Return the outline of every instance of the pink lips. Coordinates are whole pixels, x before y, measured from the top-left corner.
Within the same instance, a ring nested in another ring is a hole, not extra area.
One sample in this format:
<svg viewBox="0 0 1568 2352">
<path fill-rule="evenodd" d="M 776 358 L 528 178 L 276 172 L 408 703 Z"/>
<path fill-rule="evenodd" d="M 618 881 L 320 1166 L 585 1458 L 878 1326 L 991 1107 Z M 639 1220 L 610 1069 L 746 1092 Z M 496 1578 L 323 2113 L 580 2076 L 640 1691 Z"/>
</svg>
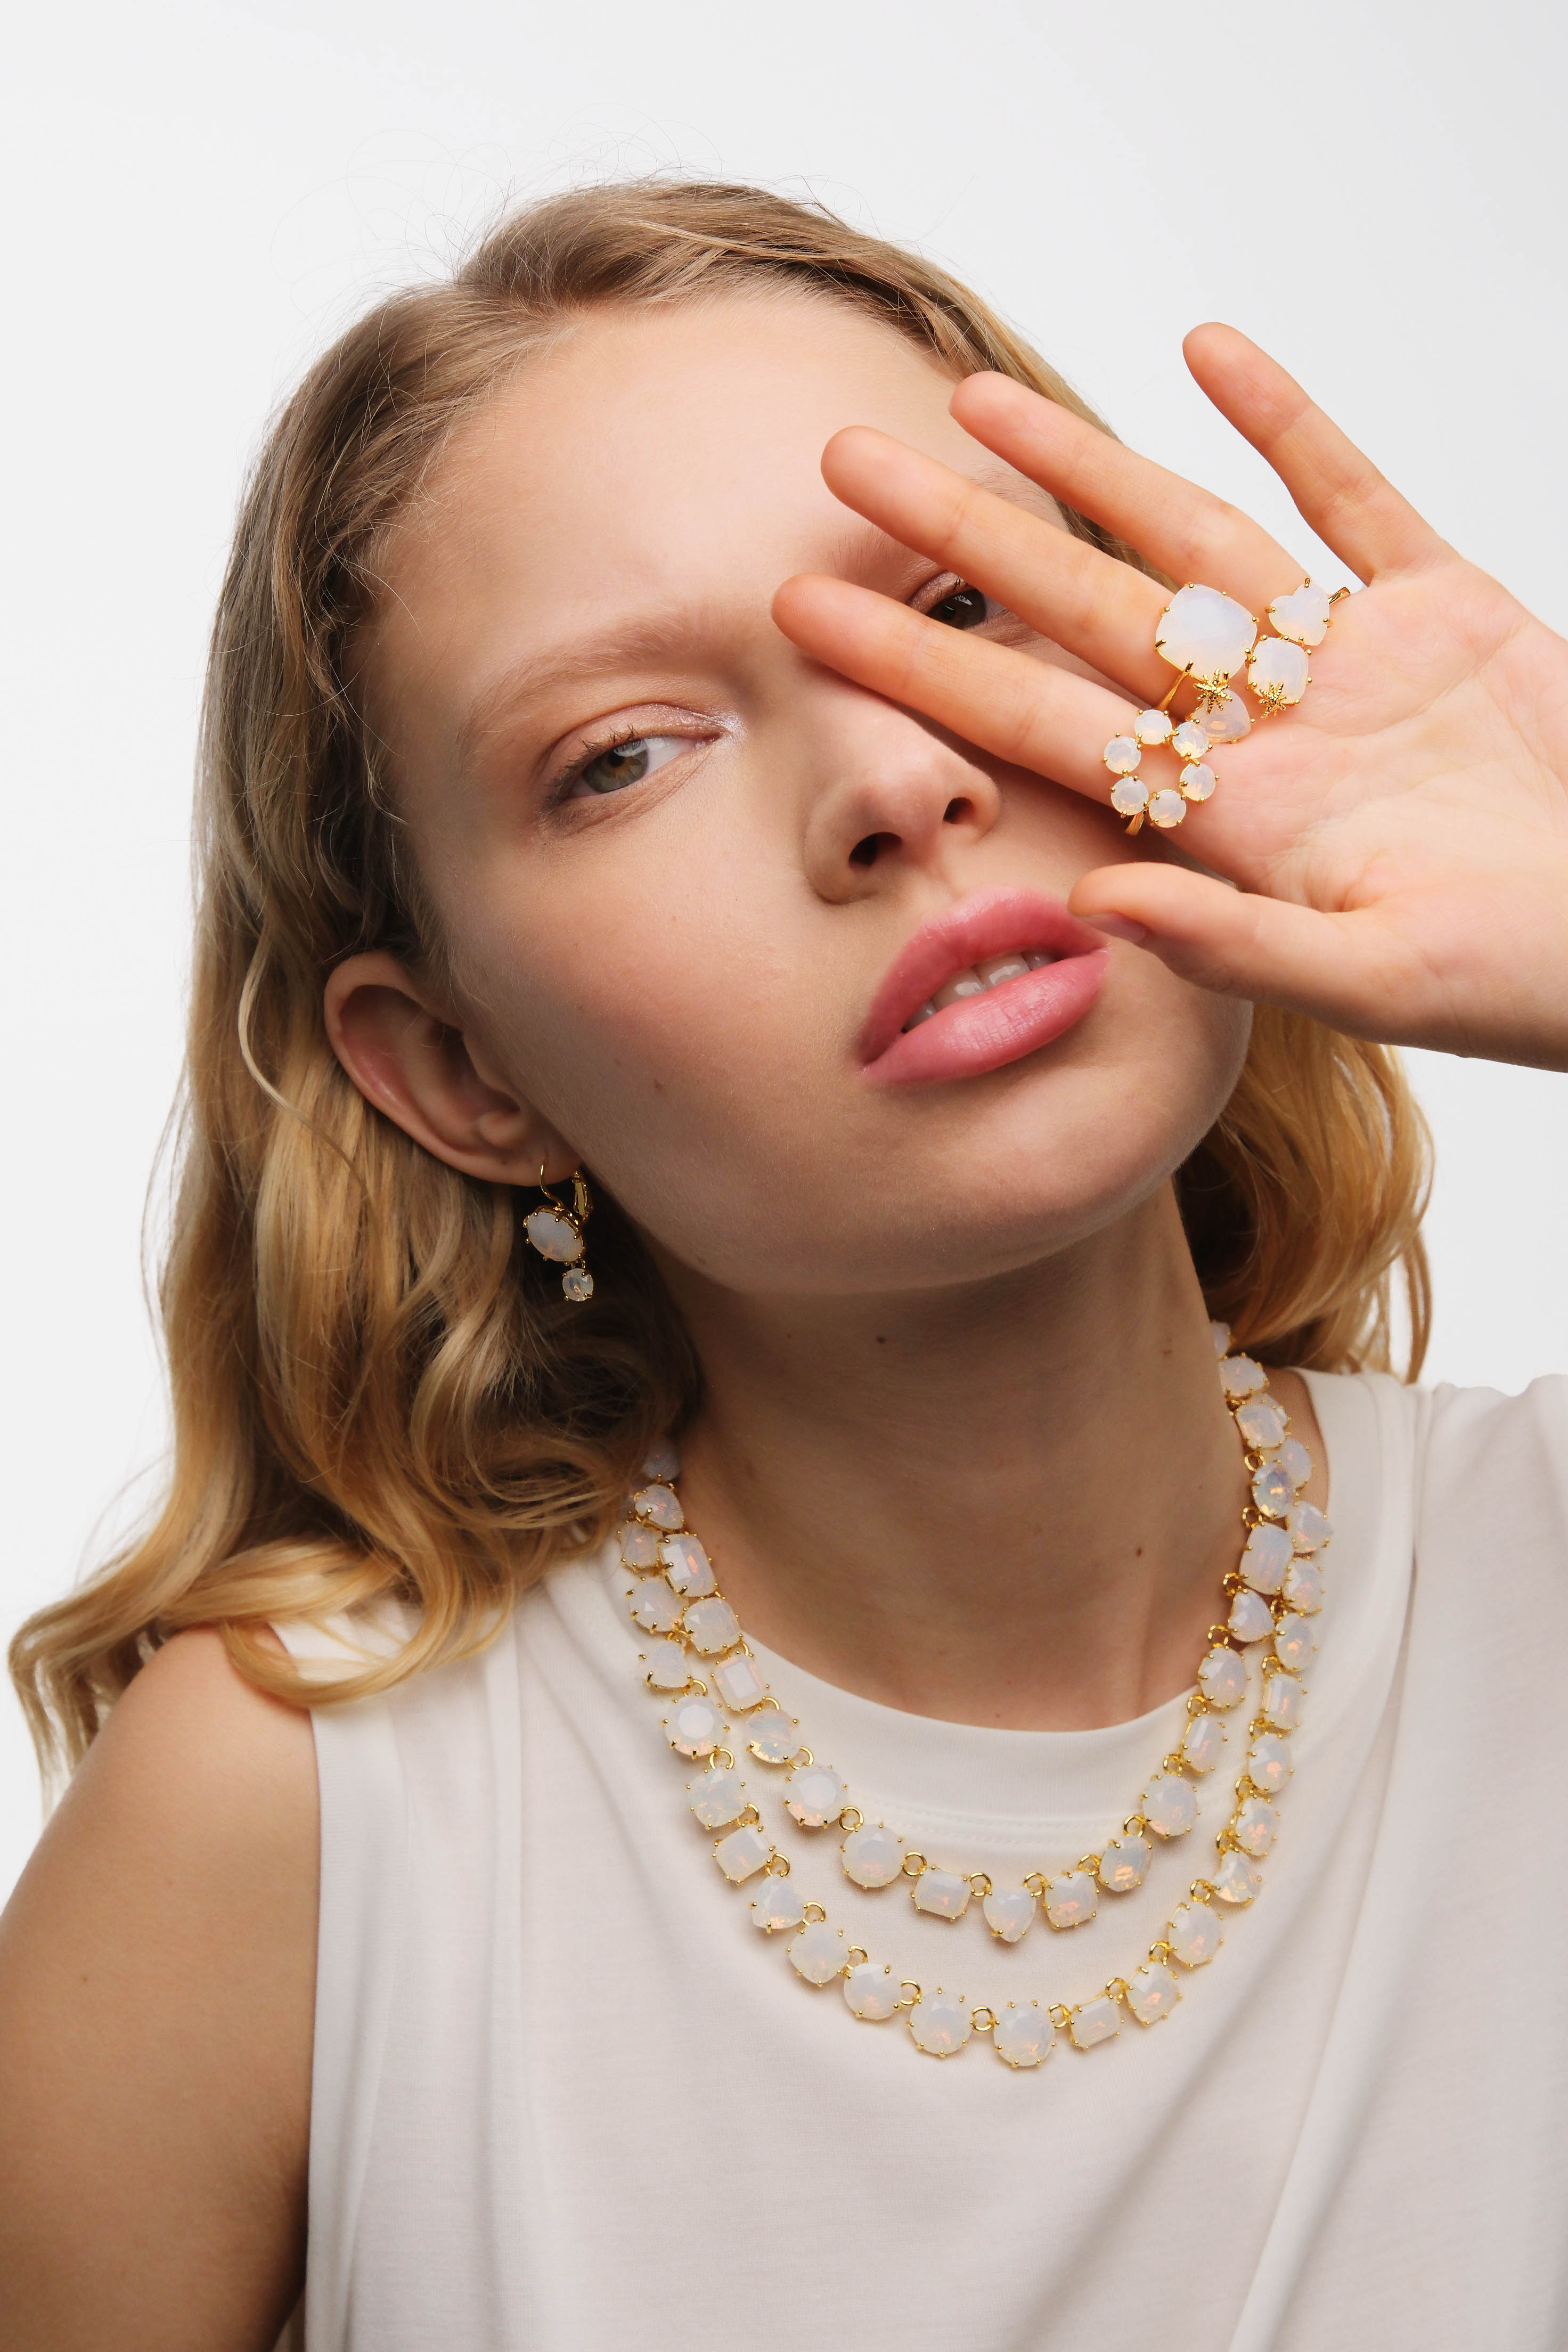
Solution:
<svg viewBox="0 0 1568 2352">
<path fill-rule="evenodd" d="M 1070 916 L 1062 903 L 1028 890 L 1003 887 L 975 893 L 923 924 L 904 946 L 877 992 L 857 1048 L 865 1076 L 874 1084 L 933 1083 L 977 1075 L 1021 1058 L 1063 1034 L 1087 1013 L 1098 996 L 1110 962 L 1102 935 Z M 1045 951 L 1058 960 L 950 1005 L 907 1032 L 903 1025 L 952 977 L 972 964 L 1009 952 Z"/>
</svg>

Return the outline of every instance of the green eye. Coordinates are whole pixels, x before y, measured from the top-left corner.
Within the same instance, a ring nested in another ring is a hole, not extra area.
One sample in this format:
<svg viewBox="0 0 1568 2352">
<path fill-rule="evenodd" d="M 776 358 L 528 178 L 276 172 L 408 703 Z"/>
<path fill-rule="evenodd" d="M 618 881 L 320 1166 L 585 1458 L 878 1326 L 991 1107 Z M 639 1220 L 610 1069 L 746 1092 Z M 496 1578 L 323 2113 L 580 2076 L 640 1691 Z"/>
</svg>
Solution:
<svg viewBox="0 0 1568 2352">
<path fill-rule="evenodd" d="M 602 751 L 583 768 L 577 781 L 581 789 L 597 794 L 611 793 L 638 782 L 648 772 L 652 761 L 652 739 L 633 738 Z"/>
<path fill-rule="evenodd" d="M 928 616 L 944 625 L 959 629 L 971 629 L 983 625 L 988 615 L 988 601 L 983 592 L 967 585 L 959 585 L 929 610 Z"/>
</svg>

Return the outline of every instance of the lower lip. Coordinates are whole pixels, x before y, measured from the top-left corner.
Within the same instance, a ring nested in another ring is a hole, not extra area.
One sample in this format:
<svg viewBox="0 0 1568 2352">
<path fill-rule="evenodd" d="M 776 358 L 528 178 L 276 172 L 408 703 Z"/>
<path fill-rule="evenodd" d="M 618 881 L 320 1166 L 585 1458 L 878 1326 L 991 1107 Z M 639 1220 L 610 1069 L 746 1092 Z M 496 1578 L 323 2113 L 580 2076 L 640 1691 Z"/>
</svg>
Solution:
<svg viewBox="0 0 1568 2352">
<path fill-rule="evenodd" d="M 867 1080 L 877 1085 L 931 1084 L 961 1079 L 1002 1067 L 1041 1049 L 1077 1024 L 1095 1003 L 1109 967 L 1109 950 L 1099 950 L 1058 960 L 977 995 L 958 1000 L 900 1035 L 864 1070 Z"/>
</svg>

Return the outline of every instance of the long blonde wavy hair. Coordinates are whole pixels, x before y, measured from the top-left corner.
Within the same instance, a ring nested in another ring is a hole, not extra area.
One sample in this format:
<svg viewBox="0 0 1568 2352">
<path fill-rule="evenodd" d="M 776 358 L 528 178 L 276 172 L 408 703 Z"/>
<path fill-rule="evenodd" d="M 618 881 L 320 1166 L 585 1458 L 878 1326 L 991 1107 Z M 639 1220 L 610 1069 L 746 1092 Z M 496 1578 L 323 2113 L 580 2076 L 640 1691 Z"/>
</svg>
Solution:
<svg viewBox="0 0 1568 2352">
<path fill-rule="evenodd" d="M 562 195 L 510 216 L 449 279 L 384 299 L 322 356 L 276 419 L 247 488 L 212 637 L 198 794 L 199 903 L 177 1199 L 161 1292 L 175 1429 L 167 1492 L 154 1522 L 73 1595 L 35 1615 L 15 1640 L 11 1669 L 46 1763 L 74 1762 L 151 1650 L 184 1627 L 217 1624 L 241 1673 L 282 1697 L 317 1700 L 262 1629 L 394 1597 L 412 1605 L 406 1644 L 334 1686 L 333 1697 L 359 1696 L 479 1645 L 553 1557 L 613 1523 L 631 1465 L 696 1402 L 699 1368 L 646 1250 L 611 1202 L 595 1220 L 595 1303 L 579 1312 L 531 1266 L 510 1190 L 471 1180 L 430 1156 L 367 1104 L 340 1069 L 322 1026 L 323 978 L 344 955 L 380 946 L 428 966 L 442 954 L 352 691 L 351 634 L 375 611 L 379 550 L 459 424 L 569 319 L 596 306 L 672 301 L 730 285 L 809 288 L 886 323 L 954 375 L 995 369 L 1100 425 L 1063 381 L 976 297 L 942 270 L 813 207 L 745 186 L 648 181 Z M 1404 1276 L 1415 1372 L 1426 1339 L 1428 1283 L 1418 1232 L 1426 1181 L 1426 1131 L 1394 1055 L 1294 1015 L 1260 1009 L 1234 1097 L 1177 1181 L 1209 1308 L 1268 1359 L 1333 1370 L 1388 1364 L 1392 1279 Z M 1139 562 L 1087 518 L 1067 516 L 1077 535 Z"/>
</svg>

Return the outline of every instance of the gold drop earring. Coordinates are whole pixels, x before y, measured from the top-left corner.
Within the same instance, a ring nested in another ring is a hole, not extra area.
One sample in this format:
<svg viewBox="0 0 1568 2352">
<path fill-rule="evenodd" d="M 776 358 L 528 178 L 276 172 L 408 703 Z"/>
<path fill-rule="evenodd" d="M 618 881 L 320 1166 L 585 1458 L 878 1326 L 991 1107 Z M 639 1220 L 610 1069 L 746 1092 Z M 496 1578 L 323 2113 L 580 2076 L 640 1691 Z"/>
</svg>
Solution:
<svg viewBox="0 0 1568 2352">
<path fill-rule="evenodd" d="M 579 1304 L 591 1298 L 594 1291 L 594 1278 L 584 1263 L 584 1226 L 592 1211 L 593 1202 L 587 1181 L 580 1166 L 572 1175 L 574 1203 L 570 1209 L 544 1181 L 544 1164 L 542 1160 L 538 1186 L 549 1205 L 533 1209 L 523 1220 L 523 1232 L 531 1247 L 546 1260 L 564 1265 L 561 1285 L 565 1297 Z"/>
</svg>

